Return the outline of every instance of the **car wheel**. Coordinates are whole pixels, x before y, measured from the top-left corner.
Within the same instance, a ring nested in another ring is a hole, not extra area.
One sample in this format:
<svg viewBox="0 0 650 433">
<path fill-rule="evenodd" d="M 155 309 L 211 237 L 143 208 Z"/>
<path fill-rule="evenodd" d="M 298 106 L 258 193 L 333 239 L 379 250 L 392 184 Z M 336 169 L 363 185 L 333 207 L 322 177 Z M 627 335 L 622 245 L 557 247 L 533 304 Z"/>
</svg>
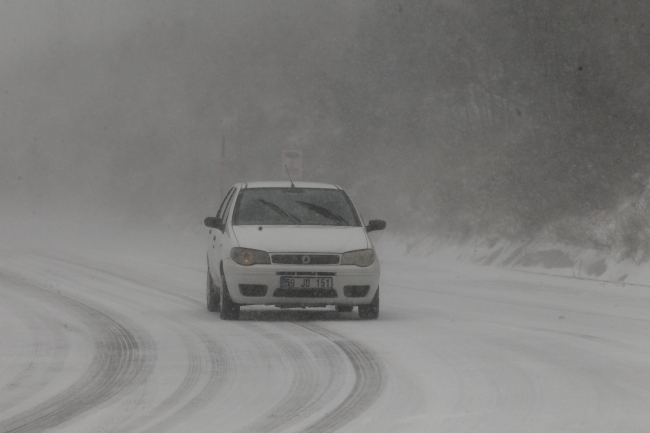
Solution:
<svg viewBox="0 0 650 433">
<path fill-rule="evenodd" d="M 215 286 L 211 276 L 210 270 L 208 268 L 207 277 L 206 291 L 207 299 L 207 308 L 209 312 L 214 312 L 218 311 L 220 302 L 220 297 Z"/>
<path fill-rule="evenodd" d="M 337 312 L 341 313 L 345 313 L 350 312 L 352 311 L 354 307 L 353 306 L 343 305 L 336 305 L 335 307 Z"/>
<path fill-rule="evenodd" d="M 236 304 L 232 299 L 229 293 L 226 281 L 224 276 L 222 272 L 221 276 L 222 282 L 222 286 L 220 298 L 220 304 L 221 306 L 220 311 L 220 315 L 221 319 L 226 320 L 238 320 L 240 312 L 240 305 Z"/>
<path fill-rule="evenodd" d="M 378 288 L 374 298 L 370 304 L 366 305 L 359 305 L 358 310 L 359 314 L 359 318 L 363 320 L 368 320 L 377 319 L 379 314 L 379 288 Z"/>
</svg>

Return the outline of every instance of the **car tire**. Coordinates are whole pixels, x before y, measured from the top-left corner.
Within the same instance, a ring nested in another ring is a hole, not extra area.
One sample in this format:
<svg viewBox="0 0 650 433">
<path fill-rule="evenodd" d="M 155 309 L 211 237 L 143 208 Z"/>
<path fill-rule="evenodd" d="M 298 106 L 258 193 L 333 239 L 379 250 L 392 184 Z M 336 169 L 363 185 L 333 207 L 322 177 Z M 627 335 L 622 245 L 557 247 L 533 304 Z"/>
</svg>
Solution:
<svg viewBox="0 0 650 433">
<path fill-rule="evenodd" d="M 341 305 L 336 305 L 335 307 L 337 312 L 342 313 L 347 313 L 352 311 L 354 307 L 355 306 Z"/>
<path fill-rule="evenodd" d="M 208 311 L 212 312 L 216 312 L 219 310 L 220 300 L 220 296 L 215 285 L 211 276 L 210 270 L 208 268 L 207 277 L 206 291 L 207 303 L 207 307 Z"/>
<path fill-rule="evenodd" d="M 379 314 L 379 287 L 371 303 L 366 305 L 359 305 L 358 310 L 359 318 L 363 320 L 373 320 L 378 318 Z"/>
<path fill-rule="evenodd" d="M 240 305 L 236 304 L 232 299 L 229 293 L 225 277 L 223 273 L 221 274 L 222 286 L 220 296 L 220 316 L 222 320 L 238 320 L 240 313 Z"/>
</svg>

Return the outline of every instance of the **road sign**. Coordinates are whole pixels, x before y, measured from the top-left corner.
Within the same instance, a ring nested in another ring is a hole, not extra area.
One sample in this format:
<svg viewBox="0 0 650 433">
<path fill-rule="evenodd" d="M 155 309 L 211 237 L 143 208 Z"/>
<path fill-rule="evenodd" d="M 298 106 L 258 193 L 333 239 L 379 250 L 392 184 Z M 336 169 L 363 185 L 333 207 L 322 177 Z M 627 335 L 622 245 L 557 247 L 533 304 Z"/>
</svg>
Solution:
<svg viewBox="0 0 650 433">
<path fill-rule="evenodd" d="M 281 179 L 289 179 L 289 173 L 292 180 L 301 180 L 303 176 L 304 151 L 300 149 L 283 149 L 281 152 Z"/>
</svg>

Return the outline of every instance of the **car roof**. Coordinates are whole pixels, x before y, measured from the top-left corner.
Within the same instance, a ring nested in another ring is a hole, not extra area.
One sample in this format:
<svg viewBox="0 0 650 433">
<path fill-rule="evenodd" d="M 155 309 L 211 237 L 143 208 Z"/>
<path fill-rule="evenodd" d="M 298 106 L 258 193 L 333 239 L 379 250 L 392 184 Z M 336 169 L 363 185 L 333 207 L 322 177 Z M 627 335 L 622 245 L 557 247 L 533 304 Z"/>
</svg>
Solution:
<svg viewBox="0 0 650 433">
<path fill-rule="evenodd" d="M 241 184 L 242 188 L 291 188 L 291 182 L 287 181 L 265 181 L 263 182 L 255 182 L 243 183 Z M 330 189 L 342 189 L 336 185 L 324 183 L 306 182 L 297 181 L 293 183 L 296 188 L 307 188 Z"/>
</svg>

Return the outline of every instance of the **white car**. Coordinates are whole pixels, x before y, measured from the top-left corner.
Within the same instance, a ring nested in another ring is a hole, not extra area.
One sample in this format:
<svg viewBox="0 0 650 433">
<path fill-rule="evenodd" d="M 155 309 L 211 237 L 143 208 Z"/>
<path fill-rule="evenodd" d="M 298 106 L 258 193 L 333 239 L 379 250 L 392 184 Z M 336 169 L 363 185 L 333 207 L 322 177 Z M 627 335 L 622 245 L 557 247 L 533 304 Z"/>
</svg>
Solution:
<svg viewBox="0 0 650 433">
<path fill-rule="evenodd" d="M 209 311 L 220 311 L 221 319 L 234 320 L 239 319 L 240 307 L 246 305 L 274 305 L 282 308 L 295 307 L 321 307 L 333 304 L 339 312 L 351 312 L 356 305 L 361 319 L 377 319 L 379 310 L 379 286 L 380 266 L 367 232 L 385 229 L 386 223 L 381 220 L 371 220 L 366 227 L 346 193 L 338 186 L 318 183 L 280 182 L 237 183 L 227 193 L 215 217 L 205 218 L 205 225 L 210 228 L 208 249 L 207 306 Z"/>
</svg>

